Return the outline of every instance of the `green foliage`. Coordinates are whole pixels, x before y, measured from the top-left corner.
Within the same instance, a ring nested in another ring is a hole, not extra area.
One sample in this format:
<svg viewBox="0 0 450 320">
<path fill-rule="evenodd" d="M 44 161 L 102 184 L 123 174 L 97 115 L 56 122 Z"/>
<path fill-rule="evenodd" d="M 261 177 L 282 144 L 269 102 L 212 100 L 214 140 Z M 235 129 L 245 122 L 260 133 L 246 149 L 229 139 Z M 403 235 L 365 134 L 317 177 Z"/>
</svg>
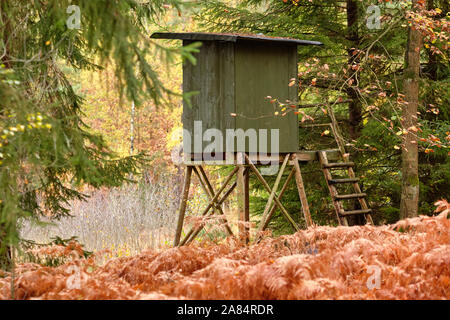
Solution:
<svg viewBox="0 0 450 320">
<path fill-rule="evenodd" d="M 400 210 L 398 208 L 392 207 L 385 207 L 380 209 L 382 215 L 385 219 L 384 223 L 392 224 L 398 221 L 399 219 L 400 214 Z"/>
<path fill-rule="evenodd" d="M 0 82 L 0 260 L 4 258 L 11 245 L 17 244 L 18 236 L 16 222 L 20 217 L 44 215 L 55 218 L 69 214 L 67 207 L 69 199 L 84 199 L 80 187 L 86 185 L 94 188 L 118 186 L 125 182 L 130 174 L 138 174 L 139 166 L 147 160 L 143 155 L 120 158 L 110 150 L 101 136 L 90 133 L 82 118 L 81 106 L 84 101 L 75 92 L 64 70 L 68 67 L 74 70 L 99 69 L 106 64 L 112 65 L 121 95 L 137 102 L 150 99 L 157 103 L 173 92 L 165 88 L 148 61 L 153 57 L 171 62 L 175 53 L 190 59 L 197 45 L 176 49 L 167 49 L 150 40 L 147 30 L 148 23 L 156 23 L 170 5 L 180 10 L 182 1 L 172 0 L 143 2 L 134 0 L 118 1 L 103 0 L 55 1 L 35 1 L 22 2 L 15 1 L 2 1 L 0 5 L 0 49 L 1 54 Z M 81 16 L 80 29 L 69 29 L 65 21 L 70 17 L 66 11 L 69 5 L 79 5 Z"/>
<path fill-rule="evenodd" d="M 324 47 L 299 47 L 299 100 L 301 104 L 311 104 L 343 98 L 353 100 L 353 108 L 360 112 L 359 125 L 361 129 L 355 138 L 351 133 L 354 125 L 350 120 L 351 109 L 345 104 L 337 104 L 333 107 L 346 143 L 347 150 L 356 164 L 357 175 L 362 177 L 362 186 L 375 213 L 373 217 L 376 223 L 391 223 L 399 219 L 395 209 L 400 206 L 401 183 L 401 152 L 404 129 L 401 122 L 402 106 L 401 99 L 405 49 L 407 40 L 408 20 L 404 16 L 410 5 L 406 1 L 386 4 L 371 0 L 345 2 L 333 0 L 318 1 L 298 0 L 246 0 L 235 3 L 223 0 L 200 1 L 202 9 L 197 18 L 203 29 L 211 31 L 262 33 L 271 36 L 283 36 L 324 42 Z M 420 214 L 428 214 L 435 201 L 450 194 L 448 179 L 449 165 L 448 149 L 449 125 L 449 72 L 448 57 L 431 52 L 432 46 L 445 47 L 442 41 L 434 42 L 429 41 L 422 49 L 419 118 L 420 131 L 416 131 L 419 148 Z M 330 224 L 334 214 L 329 214 L 330 200 L 323 176 L 317 167 L 311 170 L 309 166 L 304 178 L 313 219 L 317 222 Z M 299 149 L 316 150 L 335 148 L 334 137 L 330 134 L 323 134 L 323 128 L 300 128 Z M 381 29 L 370 29 L 366 28 L 367 8 L 374 4 L 380 6 L 382 17 Z M 301 206 L 294 188 L 287 190 L 284 203 L 293 206 L 292 214 L 299 214 Z M 442 8 L 440 15 L 428 17 L 429 21 L 446 18 L 448 8 L 447 1 L 434 0 L 429 4 L 429 8 Z M 318 122 L 330 122 L 318 106 L 302 110 Z M 260 200 L 268 197 L 264 190 L 259 190 L 265 196 L 252 198 L 252 205 L 258 214 L 263 213 L 265 202 Z M 271 225 L 276 231 L 287 230 L 284 218 L 278 214 Z M 355 15 L 357 21 L 349 26 L 351 14 Z M 352 2 L 357 7 L 353 13 L 348 10 Z M 302 221 L 301 216 L 297 216 L 297 221 Z"/>
<path fill-rule="evenodd" d="M 57 236 L 56 236 L 48 243 L 36 243 L 35 241 L 27 240 L 20 240 L 20 246 L 19 259 L 23 262 L 27 262 L 39 264 L 43 266 L 56 267 L 61 265 L 67 262 L 71 258 L 66 255 L 38 254 L 33 252 L 34 249 L 44 248 L 48 248 L 50 246 L 59 246 L 66 247 L 73 243 L 77 241 L 77 237 L 72 237 L 67 239 L 63 239 Z M 84 258 L 89 258 L 93 253 L 89 251 L 82 249 L 82 253 Z"/>
</svg>

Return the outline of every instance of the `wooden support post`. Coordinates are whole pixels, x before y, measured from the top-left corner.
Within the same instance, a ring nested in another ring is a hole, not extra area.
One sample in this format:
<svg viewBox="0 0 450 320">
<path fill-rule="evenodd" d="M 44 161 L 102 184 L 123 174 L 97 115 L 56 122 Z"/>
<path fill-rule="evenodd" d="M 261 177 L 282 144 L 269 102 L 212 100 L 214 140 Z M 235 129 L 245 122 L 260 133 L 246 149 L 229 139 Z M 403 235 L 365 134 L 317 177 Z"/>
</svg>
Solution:
<svg viewBox="0 0 450 320">
<path fill-rule="evenodd" d="M 248 244 L 250 240 L 250 226 L 251 228 L 250 221 L 250 200 L 249 196 L 250 192 L 249 190 L 250 170 L 246 169 L 244 172 L 244 193 L 245 197 L 244 201 L 245 205 L 245 219 L 246 223 L 245 228 L 245 235 L 246 244 Z"/>
<path fill-rule="evenodd" d="M 306 222 L 307 227 L 309 227 L 313 226 L 313 222 L 311 216 L 308 203 L 306 194 L 299 164 L 298 159 L 295 154 L 293 158 L 294 161 L 295 175 L 298 192 L 302 207 L 303 214 Z"/>
<path fill-rule="evenodd" d="M 238 165 L 239 169 L 237 173 L 237 198 L 239 214 L 238 219 L 239 221 L 238 226 L 239 232 L 239 236 L 242 242 L 248 243 L 250 239 L 249 232 L 249 224 L 250 220 L 249 213 L 249 172 L 244 165 Z"/>
<path fill-rule="evenodd" d="M 179 209 L 179 214 L 177 226 L 174 243 L 174 246 L 178 246 L 180 241 L 183 225 L 184 219 L 187 203 L 187 198 L 188 200 L 190 185 L 193 166 L 186 166 L 184 181 L 182 196 Z"/>
</svg>

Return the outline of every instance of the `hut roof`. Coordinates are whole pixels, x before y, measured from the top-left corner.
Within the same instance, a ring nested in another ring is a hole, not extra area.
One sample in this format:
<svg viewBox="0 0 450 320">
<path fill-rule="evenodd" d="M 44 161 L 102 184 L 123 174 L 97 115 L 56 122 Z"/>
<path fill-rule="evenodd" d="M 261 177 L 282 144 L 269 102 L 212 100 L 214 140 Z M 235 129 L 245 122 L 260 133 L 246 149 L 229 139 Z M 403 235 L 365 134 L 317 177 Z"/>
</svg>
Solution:
<svg viewBox="0 0 450 320">
<path fill-rule="evenodd" d="M 229 33 L 199 33 L 195 32 L 181 33 L 172 33 L 158 32 L 153 34 L 152 34 L 151 38 L 164 39 L 179 39 L 183 40 L 204 41 L 227 41 L 231 42 L 246 41 L 273 42 L 287 43 L 299 45 L 324 45 L 320 42 L 316 41 L 303 40 L 281 37 L 273 37 L 267 36 L 260 34 L 251 34 Z"/>
</svg>

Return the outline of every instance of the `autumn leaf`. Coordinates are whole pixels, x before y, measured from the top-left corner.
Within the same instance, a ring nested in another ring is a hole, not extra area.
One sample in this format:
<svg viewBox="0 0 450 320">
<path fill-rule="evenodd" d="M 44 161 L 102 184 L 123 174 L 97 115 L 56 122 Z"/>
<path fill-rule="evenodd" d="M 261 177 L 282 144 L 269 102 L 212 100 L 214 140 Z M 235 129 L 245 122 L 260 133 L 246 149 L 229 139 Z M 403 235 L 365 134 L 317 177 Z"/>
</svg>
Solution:
<svg viewBox="0 0 450 320">
<path fill-rule="evenodd" d="M 430 133 L 429 138 L 430 140 L 434 142 L 440 142 L 440 139 L 437 137 L 431 134 Z"/>
<path fill-rule="evenodd" d="M 296 79 L 295 78 L 291 78 L 289 83 L 289 87 L 291 87 L 295 85 L 296 83 Z"/>
</svg>

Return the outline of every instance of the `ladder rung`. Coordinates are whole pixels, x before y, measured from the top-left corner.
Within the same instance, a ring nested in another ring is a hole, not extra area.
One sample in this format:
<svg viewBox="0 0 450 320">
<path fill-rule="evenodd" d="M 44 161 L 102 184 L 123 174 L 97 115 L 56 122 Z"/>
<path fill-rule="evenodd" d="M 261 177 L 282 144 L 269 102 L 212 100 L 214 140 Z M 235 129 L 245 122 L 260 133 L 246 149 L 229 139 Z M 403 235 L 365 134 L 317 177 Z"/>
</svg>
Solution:
<svg viewBox="0 0 450 320">
<path fill-rule="evenodd" d="M 348 167 L 352 167 L 354 166 L 354 162 L 347 162 L 343 163 L 332 163 L 324 164 L 323 167 L 326 168 L 335 168 Z"/>
<path fill-rule="evenodd" d="M 362 209 L 360 210 L 343 211 L 340 212 L 340 215 L 345 216 L 345 215 L 349 215 L 366 214 L 370 213 L 373 211 L 370 209 Z"/>
<path fill-rule="evenodd" d="M 357 178 L 346 178 L 342 179 L 333 179 L 329 180 L 329 183 L 332 184 L 349 183 L 354 183 L 359 181 L 361 179 Z"/>
<path fill-rule="evenodd" d="M 338 195 L 337 194 L 334 198 L 338 200 L 348 199 L 361 198 L 365 197 L 368 195 L 365 193 L 353 193 L 355 194 Z"/>
</svg>

